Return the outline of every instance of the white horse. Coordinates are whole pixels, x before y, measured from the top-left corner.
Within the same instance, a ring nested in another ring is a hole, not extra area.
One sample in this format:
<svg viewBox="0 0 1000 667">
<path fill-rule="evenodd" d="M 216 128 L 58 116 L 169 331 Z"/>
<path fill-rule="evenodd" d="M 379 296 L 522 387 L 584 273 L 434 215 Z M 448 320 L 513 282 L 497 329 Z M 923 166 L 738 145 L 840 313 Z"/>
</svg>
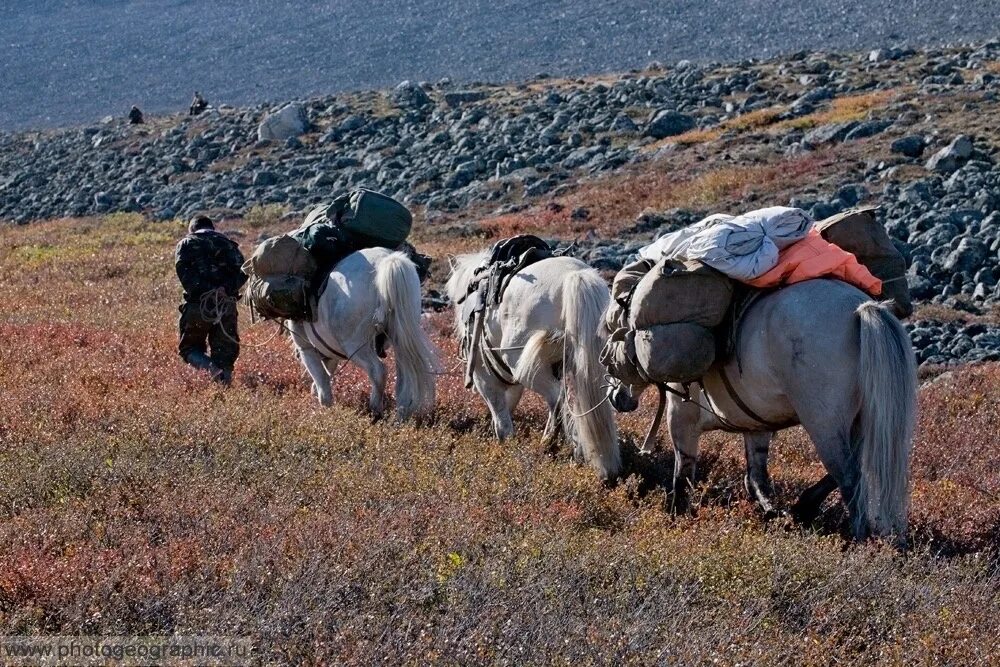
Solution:
<svg viewBox="0 0 1000 667">
<path fill-rule="evenodd" d="M 371 382 L 369 409 L 375 419 L 383 417 L 385 404 L 386 367 L 379 355 L 384 340 L 395 349 L 396 375 L 396 412 L 399 420 L 428 416 L 434 406 L 437 357 L 434 347 L 421 326 L 421 295 L 419 278 L 411 260 L 403 253 L 380 248 L 369 248 L 349 255 L 335 266 L 319 299 L 314 322 L 287 322 L 297 352 L 313 381 L 313 390 L 322 405 L 329 406 L 333 401 L 331 382 L 340 363 L 351 362 L 366 372 Z"/>
<path fill-rule="evenodd" d="M 605 340 L 601 318 L 610 301 L 610 291 L 600 275 L 581 261 L 567 257 L 553 257 L 531 264 L 512 277 L 499 305 L 484 310 L 481 345 L 472 347 L 472 382 L 490 410 L 496 435 L 501 441 L 514 433 L 511 415 L 526 388 L 543 396 L 550 413 L 543 437 L 550 446 L 561 428 L 574 446 L 574 459 L 590 463 L 605 481 L 618 476 L 621 465 L 614 413 L 603 392 L 604 370 L 598 359 Z M 487 252 L 455 257 L 446 290 L 455 308 L 456 332 L 462 340 L 466 335 L 472 313 L 478 302 L 478 294 L 467 295 L 476 268 L 487 259 Z"/>
<path fill-rule="evenodd" d="M 747 468 L 745 487 L 766 513 L 773 513 L 767 462 L 769 443 L 775 430 L 801 423 L 811 438 L 829 475 L 804 493 L 792 512 L 801 520 L 810 521 L 818 515 L 820 504 L 838 486 L 849 511 L 853 533 L 859 540 L 870 533 L 905 535 L 908 498 L 909 461 L 916 416 L 916 363 L 907 332 L 884 304 L 876 303 L 855 287 L 833 280 L 809 280 L 762 296 L 748 309 L 738 329 L 734 355 L 713 367 L 699 384 L 692 385 L 690 402 L 671 394 L 667 402 L 667 422 L 675 454 L 674 493 L 681 498 L 695 476 L 699 434 L 713 429 L 744 433 Z M 625 412 L 634 409 L 645 385 L 619 386 L 611 391 L 616 408 Z"/>
</svg>

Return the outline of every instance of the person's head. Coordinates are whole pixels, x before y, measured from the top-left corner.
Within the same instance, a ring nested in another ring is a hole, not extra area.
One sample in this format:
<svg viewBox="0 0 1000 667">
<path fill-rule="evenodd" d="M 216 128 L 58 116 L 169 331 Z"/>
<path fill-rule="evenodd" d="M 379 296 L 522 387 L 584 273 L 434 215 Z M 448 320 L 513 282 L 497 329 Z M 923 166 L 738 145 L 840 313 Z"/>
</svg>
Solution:
<svg viewBox="0 0 1000 667">
<path fill-rule="evenodd" d="M 189 225 L 189 233 L 194 233 L 200 230 L 209 229 L 214 229 L 214 223 L 208 216 L 200 215 L 192 219 Z"/>
</svg>

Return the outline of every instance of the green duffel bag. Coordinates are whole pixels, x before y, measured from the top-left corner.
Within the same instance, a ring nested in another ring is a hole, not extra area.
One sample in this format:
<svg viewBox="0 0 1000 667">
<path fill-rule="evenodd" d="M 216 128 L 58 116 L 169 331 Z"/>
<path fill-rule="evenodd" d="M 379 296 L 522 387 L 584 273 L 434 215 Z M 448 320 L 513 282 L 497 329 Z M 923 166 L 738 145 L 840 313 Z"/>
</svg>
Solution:
<svg viewBox="0 0 1000 667">
<path fill-rule="evenodd" d="M 389 196 L 361 188 L 337 197 L 326 210 L 326 219 L 341 227 L 366 245 L 395 248 L 406 240 L 412 228 L 412 215 L 406 207 Z"/>
</svg>

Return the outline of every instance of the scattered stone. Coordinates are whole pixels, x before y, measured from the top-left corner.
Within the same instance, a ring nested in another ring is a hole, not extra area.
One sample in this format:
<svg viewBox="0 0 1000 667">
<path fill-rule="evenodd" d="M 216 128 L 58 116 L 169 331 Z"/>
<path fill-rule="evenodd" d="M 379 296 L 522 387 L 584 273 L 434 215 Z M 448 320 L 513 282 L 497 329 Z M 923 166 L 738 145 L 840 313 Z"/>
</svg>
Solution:
<svg viewBox="0 0 1000 667">
<path fill-rule="evenodd" d="M 889 148 L 892 152 L 901 154 L 907 157 L 916 158 L 920 157 L 923 153 L 926 143 L 922 135 L 911 135 L 894 140 Z"/>
<path fill-rule="evenodd" d="M 266 116 L 259 126 L 257 131 L 258 141 L 266 142 L 275 141 L 284 141 L 292 137 L 296 137 L 307 132 L 310 126 L 306 111 L 302 104 L 296 102 L 287 105 L 275 112 Z"/>
<path fill-rule="evenodd" d="M 695 128 L 696 122 L 692 116 L 669 109 L 665 109 L 654 113 L 646 126 L 645 134 L 656 139 L 661 139 L 681 134 Z"/>
<path fill-rule="evenodd" d="M 942 173 L 951 173 L 958 169 L 972 155 L 973 145 L 971 139 L 965 135 L 959 135 L 947 146 L 941 149 L 930 158 L 926 164 L 927 170 Z"/>
</svg>

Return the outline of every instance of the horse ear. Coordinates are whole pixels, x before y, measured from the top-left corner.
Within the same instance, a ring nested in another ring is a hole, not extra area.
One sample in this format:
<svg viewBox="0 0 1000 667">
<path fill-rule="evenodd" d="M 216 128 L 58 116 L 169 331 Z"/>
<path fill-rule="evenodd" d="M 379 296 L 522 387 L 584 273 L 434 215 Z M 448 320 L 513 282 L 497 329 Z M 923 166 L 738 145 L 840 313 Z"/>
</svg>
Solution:
<svg viewBox="0 0 1000 667">
<path fill-rule="evenodd" d="M 457 256 L 453 254 L 449 253 L 446 256 L 449 266 L 450 272 L 454 272 L 457 266 Z"/>
</svg>

